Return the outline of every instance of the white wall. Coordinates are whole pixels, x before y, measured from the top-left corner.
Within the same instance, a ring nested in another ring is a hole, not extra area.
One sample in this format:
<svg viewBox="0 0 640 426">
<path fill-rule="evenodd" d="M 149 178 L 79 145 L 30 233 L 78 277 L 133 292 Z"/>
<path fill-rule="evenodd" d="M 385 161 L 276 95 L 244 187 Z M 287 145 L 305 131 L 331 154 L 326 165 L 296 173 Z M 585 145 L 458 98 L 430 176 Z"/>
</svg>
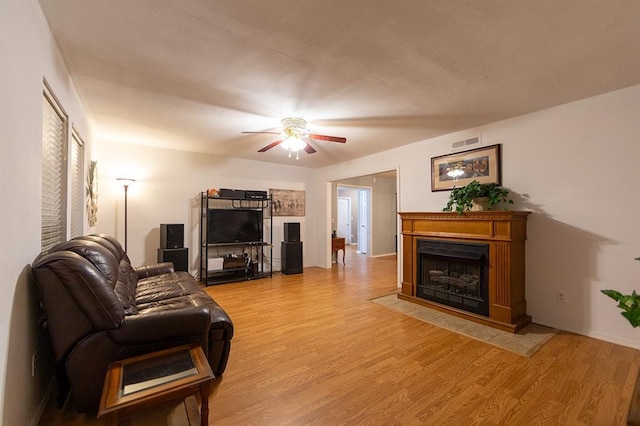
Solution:
<svg viewBox="0 0 640 426">
<path fill-rule="evenodd" d="M 447 201 L 448 192 L 430 192 L 430 157 L 451 153 L 451 143 L 481 134 L 483 145 L 502 144 L 503 184 L 512 191 L 516 209 L 533 211 L 529 217 L 526 262 L 526 294 L 529 313 L 535 322 L 633 347 L 640 348 L 638 334 L 619 313 L 615 302 L 600 293 L 601 289 L 614 288 L 626 293 L 640 287 L 640 262 L 632 260 L 640 255 L 640 225 L 636 217 L 640 207 L 640 144 L 638 138 L 640 134 L 640 85 L 622 90 L 457 133 L 428 140 L 317 171 L 315 186 L 321 187 L 324 182 L 344 179 L 344 169 L 356 177 L 399 166 L 399 211 L 440 211 Z M 559 304 L 556 300 L 556 291 L 565 292 L 567 303 Z M 321 264 L 325 261 L 321 255 L 315 262 Z"/>
<path fill-rule="evenodd" d="M 395 226 L 397 217 L 396 196 L 396 192 L 397 186 L 395 178 L 381 177 L 376 177 L 373 182 L 372 209 L 373 207 L 372 227 L 375 232 L 372 238 L 372 256 L 381 256 L 396 253 L 396 239 L 397 227 Z"/>
<path fill-rule="evenodd" d="M 50 351 L 46 336 L 39 332 L 38 321 L 39 313 L 36 289 L 30 274 L 29 265 L 40 251 L 41 205 L 42 109 L 43 78 L 46 78 L 53 91 L 87 143 L 89 152 L 91 138 L 81 105 L 39 6 L 35 0 L 0 0 L 0 197 L 2 205 L 0 212 L 0 236 L 3 249 L 0 258 L 0 291 L 2 295 L 0 299 L 0 399 L 2 406 L 0 413 L 0 424 L 13 425 L 30 424 L 36 417 L 46 389 L 52 377 Z M 37 350 L 39 361 L 35 377 L 31 378 L 31 355 Z"/>
<path fill-rule="evenodd" d="M 185 247 L 189 247 L 190 271 L 196 277 L 199 264 L 199 194 L 209 188 L 223 188 L 249 190 L 289 189 L 296 190 L 307 190 L 306 185 L 310 175 L 310 169 L 214 156 L 209 154 L 200 154 L 98 141 L 99 193 L 99 208 L 96 232 L 115 235 L 124 246 L 124 189 L 115 181 L 118 176 L 132 177 L 138 180 L 128 191 L 128 253 L 134 265 L 156 263 L 159 244 L 159 227 L 161 223 L 183 223 L 185 227 Z M 274 270 L 280 270 L 280 243 L 283 239 L 283 222 L 301 222 L 301 239 L 305 241 L 307 229 L 315 223 L 309 219 L 313 209 L 313 198 L 307 194 L 306 217 L 273 217 L 273 243 Z M 312 248 L 309 244 L 303 244 L 304 264 L 308 265 L 306 253 Z M 271 231 L 265 226 L 266 233 Z"/>
</svg>

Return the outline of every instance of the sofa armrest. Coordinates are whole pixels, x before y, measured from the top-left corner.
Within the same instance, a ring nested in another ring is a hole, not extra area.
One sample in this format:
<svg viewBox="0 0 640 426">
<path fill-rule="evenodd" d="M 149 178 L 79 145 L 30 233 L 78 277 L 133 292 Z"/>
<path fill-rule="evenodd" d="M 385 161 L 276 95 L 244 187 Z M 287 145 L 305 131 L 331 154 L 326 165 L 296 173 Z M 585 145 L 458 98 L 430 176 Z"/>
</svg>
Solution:
<svg viewBox="0 0 640 426">
<path fill-rule="evenodd" d="M 136 345 L 191 336 L 200 336 L 206 338 L 211 324 L 209 308 L 203 306 L 164 310 L 142 314 L 127 316 L 119 328 L 107 332 L 113 342 L 119 345 Z"/>
<path fill-rule="evenodd" d="M 134 268 L 138 275 L 138 279 L 142 279 L 166 273 L 171 273 L 175 272 L 173 262 L 165 262 L 152 265 L 142 266 Z"/>
</svg>

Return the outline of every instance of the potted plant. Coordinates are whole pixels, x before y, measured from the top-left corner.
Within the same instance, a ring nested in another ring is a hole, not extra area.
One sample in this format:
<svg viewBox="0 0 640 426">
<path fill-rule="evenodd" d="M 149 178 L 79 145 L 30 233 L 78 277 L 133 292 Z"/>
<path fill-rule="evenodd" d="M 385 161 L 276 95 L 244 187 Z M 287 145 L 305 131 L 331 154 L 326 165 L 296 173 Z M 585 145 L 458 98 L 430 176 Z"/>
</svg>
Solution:
<svg viewBox="0 0 640 426">
<path fill-rule="evenodd" d="M 514 202 L 508 197 L 509 191 L 505 188 L 495 183 L 485 184 L 481 184 L 478 180 L 474 180 L 464 187 L 455 188 L 451 191 L 447 205 L 443 209 L 443 211 L 455 211 L 459 214 L 463 214 L 465 211 L 476 210 L 492 210 L 495 205 L 502 202 L 506 211 L 508 205 Z"/>
<path fill-rule="evenodd" d="M 625 295 L 615 290 L 601 290 L 601 292 L 618 302 L 618 308 L 622 309 L 621 315 L 627 319 L 634 328 L 640 326 L 640 295 L 638 295 L 634 289 L 630 295 Z M 636 258 L 635 260 L 640 260 L 640 258 Z"/>
</svg>

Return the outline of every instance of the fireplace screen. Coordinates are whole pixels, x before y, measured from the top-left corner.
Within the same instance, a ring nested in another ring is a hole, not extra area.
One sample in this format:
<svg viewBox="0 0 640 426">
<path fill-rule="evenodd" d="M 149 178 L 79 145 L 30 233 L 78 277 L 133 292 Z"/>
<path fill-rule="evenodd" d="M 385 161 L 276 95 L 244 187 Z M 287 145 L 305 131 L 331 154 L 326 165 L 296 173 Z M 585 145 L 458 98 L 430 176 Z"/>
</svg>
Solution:
<svg viewBox="0 0 640 426">
<path fill-rule="evenodd" d="M 416 296 L 483 315 L 488 316 L 489 306 L 487 298 L 488 294 L 488 244 L 457 243 L 429 240 L 418 240 L 419 266 L 419 277 Z"/>
</svg>

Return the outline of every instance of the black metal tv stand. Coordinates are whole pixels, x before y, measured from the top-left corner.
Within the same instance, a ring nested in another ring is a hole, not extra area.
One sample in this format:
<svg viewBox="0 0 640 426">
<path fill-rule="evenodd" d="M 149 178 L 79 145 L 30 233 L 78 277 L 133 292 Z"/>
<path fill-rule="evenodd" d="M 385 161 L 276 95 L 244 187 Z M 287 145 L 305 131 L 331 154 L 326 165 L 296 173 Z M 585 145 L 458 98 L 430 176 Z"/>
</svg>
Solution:
<svg viewBox="0 0 640 426">
<path fill-rule="evenodd" d="M 207 191 L 203 191 L 200 196 L 200 258 L 199 279 L 206 285 L 212 285 L 272 277 L 273 273 L 272 259 L 273 251 L 272 238 L 273 240 L 271 205 L 271 197 L 261 198 L 235 198 L 213 197 L 209 196 Z M 260 240 L 256 241 L 232 242 L 215 242 L 209 241 L 209 209 L 229 209 L 254 210 L 263 212 L 263 234 Z M 264 215 L 268 208 L 269 215 Z"/>
</svg>

